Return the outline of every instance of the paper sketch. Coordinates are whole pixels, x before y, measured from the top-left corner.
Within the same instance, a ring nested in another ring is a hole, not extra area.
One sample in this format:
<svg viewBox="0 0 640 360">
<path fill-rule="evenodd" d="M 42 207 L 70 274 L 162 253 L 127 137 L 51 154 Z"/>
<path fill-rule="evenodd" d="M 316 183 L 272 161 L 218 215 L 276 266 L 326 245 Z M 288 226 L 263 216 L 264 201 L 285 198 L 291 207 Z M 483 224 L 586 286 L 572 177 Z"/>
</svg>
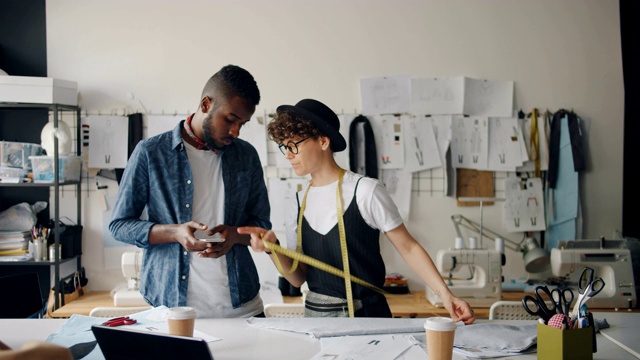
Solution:
<svg viewBox="0 0 640 360">
<path fill-rule="evenodd" d="M 511 177 L 505 180 L 505 197 L 504 220 L 505 228 L 510 232 L 539 231 L 544 231 L 546 228 L 544 214 L 544 207 L 542 186 L 542 182 L 540 178 L 531 178 L 524 181 L 518 178 Z"/>
<path fill-rule="evenodd" d="M 480 170 L 486 170 L 488 165 L 488 117 L 465 117 L 456 119 L 452 125 L 452 144 L 451 148 L 452 164 L 453 168 L 464 168 Z"/>
<path fill-rule="evenodd" d="M 514 81 L 498 81 L 474 79 L 465 77 L 464 100 L 464 114 L 471 116 L 511 117 L 513 113 Z"/>
<path fill-rule="evenodd" d="M 464 77 L 459 76 L 455 77 L 429 78 L 411 78 L 411 114 L 427 114 L 431 115 L 448 114 L 464 114 Z"/>
<path fill-rule="evenodd" d="M 162 133 L 168 131 L 173 130 L 180 121 L 186 119 L 188 115 L 180 114 L 173 115 L 145 115 L 147 122 L 146 133 L 143 132 L 143 136 L 145 139 Z"/>
<path fill-rule="evenodd" d="M 267 154 L 267 139 L 266 132 L 267 116 L 264 114 L 260 115 L 254 114 L 249 122 L 245 123 L 241 128 L 239 138 L 249 142 L 257 150 L 262 166 L 265 167 L 268 165 Z"/>
<path fill-rule="evenodd" d="M 340 123 L 340 132 L 344 138 L 347 144 L 346 150 L 340 152 L 334 153 L 335 160 L 340 167 L 344 169 L 350 169 L 349 158 L 349 131 L 351 123 L 357 115 L 349 114 L 342 114 L 338 116 Z"/>
<path fill-rule="evenodd" d="M 431 119 L 441 159 L 441 163 L 445 168 L 448 166 L 446 158 L 446 154 L 449 149 L 450 144 L 452 139 L 452 130 L 451 130 L 454 119 L 459 119 L 464 118 L 460 115 L 433 115 L 429 118 Z"/>
<path fill-rule="evenodd" d="M 442 166 L 441 158 L 434 130 L 432 118 L 423 116 L 403 116 L 404 123 L 405 153 L 405 164 L 404 171 L 409 172 L 416 172 L 438 167 Z"/>
<path fill-rule="evenodd" d="M 411 104 L 411 78 L 408 76 L 391 76 L 387 77 L 378 77 L 364 78 L 360 79 L 360 89 L 362 113 L 368 115 L 390 114 L 409 113 Z"/>
<path fill-rule="evenodd" d="M 370 120 L 376 143 L 379 169 L 402 169 L 405 165 L 404 159 L 403 120 L 402 116 L 384 115 L 370 116 Z"/>
<path fill-rule="evenodd" d="M 320 352 L 310 359 L 313 360 L 357 360 L 380 359 L 396 359 L 408 349 L 414 346 L 407 338 L 411 335 L 401 334 L 396 335 L 388 334 L 380 334 L 378 335 L 346 336 L 327 338 L 323 338 L 321 341 L 322 348 Z"/>
<path fill-rule="evenodd" d="M 285 225 L 287 206 L 290 201 L 294 201 L 296 192 L 304 189 L 310 180 L 303 178 L 292 178 L 288 179 L 278 178 L 268 178 L 268 195 L 271 208 L 271 215 L 272 231 L 285 231 Z"/>
<path fill-rule="evenodd" d="M 409 221 L 412 183 L 412 174 L 401 170 L 382 170 L 380 179 L 387 189 L 387 190 L 397 206 L 402 218 L 405 222 Z"/>
<path fill-rule="evenodd" d="M 541 171 L 548 171 L 549 156 L 548 149 L 549 148 L 544 116 L 539 116 L 537 120 L 537 127 L 538 141 L 540 168 Z M 524 147 L 527 152 L 531 152 L 531 124 L 532 120 L 530 116 L 519 120 L 519 124 L 523 133 L 523 139 Z M 535 171 L 535 165 L 534 161 L 528 161 L 534 158 L 533 154 L 529 154 L 526 159 L 526 162 L 520 167 L 517 170 L 521 172 L 531 172 Z"/>
<path fill-rule="evenodd" d="M 523 142 L 523 138 L 517 118 L 489 118 L 489 155 L 488 170 L 497 171 L 514 171 L 517 167 L 522 165 L 521 146 Z"/>
<path fill-rule="evenodd" d="M 108 116 L 92 115 L 87 118 L 87 123 L 89 124 L 91 140 L 89 144 L 88 168 L 105 169 L 125 168 L 128 157 L 128 117 L 122 116 Z"/>
</svg>

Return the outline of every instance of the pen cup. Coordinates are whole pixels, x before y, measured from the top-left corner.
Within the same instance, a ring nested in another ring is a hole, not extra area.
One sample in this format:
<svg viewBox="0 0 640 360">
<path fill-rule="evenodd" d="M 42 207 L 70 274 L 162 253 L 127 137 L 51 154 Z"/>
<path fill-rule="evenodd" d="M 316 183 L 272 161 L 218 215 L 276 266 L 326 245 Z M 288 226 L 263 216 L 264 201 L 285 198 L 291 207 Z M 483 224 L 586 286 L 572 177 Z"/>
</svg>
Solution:
<svg viewBox="0 0 640 360">
<path fill-rule="evenodd" d="M 456 326 L 455 322 L 451 318 L 439 317 L 427 318 L 424 327 L 426 332 L 427 350 L 430 360 L 452 360 L 453 348 Z"/>
<path fill-rule="evenodd" d="M 40 262 L 41 261 L 46 261 L 47 258 L 46 253 L 46 242 L 42 241 L 38 239 L 34 239 L 36 240 L 33 240 L 33 255 L 34 261 Z"/>
<path fill-rule="evenodd" d="M 168 316 L 168 320 L 169 334 L 176 335 L 192 337 L 194 332 L 194 329 L 196 314 L 195 310 L 191 307 L 174 307 L 169 310 Z"/>
</svg>

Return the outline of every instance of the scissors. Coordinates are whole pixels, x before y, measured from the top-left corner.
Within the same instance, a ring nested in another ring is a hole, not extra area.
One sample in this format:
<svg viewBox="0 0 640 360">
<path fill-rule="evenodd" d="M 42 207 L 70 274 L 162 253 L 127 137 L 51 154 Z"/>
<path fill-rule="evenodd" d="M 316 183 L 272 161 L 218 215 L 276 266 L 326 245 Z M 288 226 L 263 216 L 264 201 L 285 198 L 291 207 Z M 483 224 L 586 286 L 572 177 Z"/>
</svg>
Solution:
<svg viewBox="0 0 640 360">
<path fill-rule="evenodd" d="M 135 319 L 130 318 L 129 316 L 124 316 L 126 317 L 118 317 L 110 319 L 101 324 L 103 325 L 113 327 L 125 325 L 132 325 L 137 323 L 137 320 Z"/>
<path fill-rule="evenodd" d="M 579 283 L 578 282 L 579 295 L 571 314 L 571 318 L 576 319 L 578 318 L 580 308 L 584 304 L 590 299 L 596 295 L 601 292 L 604 287 L 605 283 L 599 276 L 594 279 L 594 269 L 587 267 L 585 267 L 580 276 Z"/>
<path fill-rule="evenodd" d="M 569 288 L 556 288 L 551 291 L 552 300 L 555 304 L 556 310 L 559 313 L 569 316 L 569 310 L 570 306 L 574 299 L 574 295 L 573 291 Z"/>
<path fill-rule="evenodd" d="M 524 308 L 526 312 L 534 316 L 540 317 L 546 324 L 551 317 L 557 313 L 557 305 L 553 298 L 551 293 L 547 286 L 537 286 L 535 289 L 535 300 L 532 296 L 528 295 L 523 297 L 522 302 Z M 530 303 L 533 303 L 535 306 L 535 311 L 530 307 Z M 547 305 L 547 301 L 550 301 L 552 305 L 550 309 Z M 543 293 L 549 299 L 547 300 L 540 294 Z"/>
</svg>

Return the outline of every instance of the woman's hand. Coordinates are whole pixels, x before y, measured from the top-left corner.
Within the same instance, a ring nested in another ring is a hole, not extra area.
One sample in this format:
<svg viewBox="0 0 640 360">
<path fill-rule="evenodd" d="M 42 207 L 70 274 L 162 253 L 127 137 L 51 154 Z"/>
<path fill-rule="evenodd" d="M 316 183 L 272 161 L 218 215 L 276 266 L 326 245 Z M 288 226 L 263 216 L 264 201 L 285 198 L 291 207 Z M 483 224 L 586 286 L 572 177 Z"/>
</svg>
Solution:
<svg viewBox="0 0 640 360">
<path fill-rule="evenodd" d="M 257 252 L 269 252 L 269 250 L 265 247 L 264 242 L 277 243 L 277 239 L 275 234 L 273 231 L 264 229 L 259 227 L 239 227 L 236 231 L 240 234 L 246 234 L 250 236 L 250 243 L 253 250 Z"/>
</svg>

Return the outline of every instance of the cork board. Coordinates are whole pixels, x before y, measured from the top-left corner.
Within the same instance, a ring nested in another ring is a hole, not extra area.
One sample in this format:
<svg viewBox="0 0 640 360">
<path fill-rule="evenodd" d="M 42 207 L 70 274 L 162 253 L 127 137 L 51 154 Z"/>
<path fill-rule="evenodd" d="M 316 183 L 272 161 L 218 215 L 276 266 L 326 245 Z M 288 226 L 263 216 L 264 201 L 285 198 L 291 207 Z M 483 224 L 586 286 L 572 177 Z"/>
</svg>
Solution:
<svg viewBox="0 0 640 360">
<path fill-rule="evenodd" d="M 460 169 L 456 169 L 456 197 L 494 197 L 494 186 L 493 171 L 482 171 L 471 169 Z M 457 201 L 457 205 L 466 207 L 473 206 L 480 206 L 480 202 L 463 202 Z M 483 202 L 483 205 L 493 205 L 493 202 Z"/>
</svg>

